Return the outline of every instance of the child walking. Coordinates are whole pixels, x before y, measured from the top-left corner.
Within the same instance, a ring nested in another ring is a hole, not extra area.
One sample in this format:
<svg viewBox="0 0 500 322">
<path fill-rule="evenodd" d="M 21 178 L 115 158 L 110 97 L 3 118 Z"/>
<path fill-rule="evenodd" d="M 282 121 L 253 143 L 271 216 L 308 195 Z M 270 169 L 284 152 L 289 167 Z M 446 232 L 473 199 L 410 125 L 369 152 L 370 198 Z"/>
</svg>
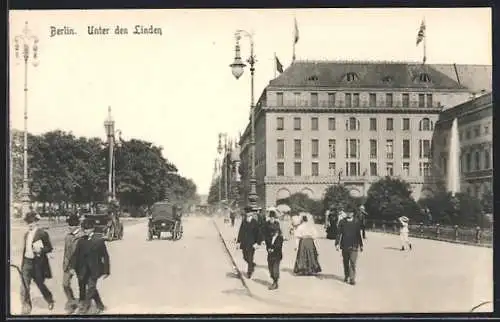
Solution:
<svg viewBox="0 0 500 322">
<path fill-rule="evenodd" d="M 403 216 L 398 218 L 401 224 L 400 232 L 400 236 L 402 244 L 401 252 L 405 250 L 405 246 L 407 246 L 410 251 L 412 248 L 412 246 L 409 240 L 409 226 L 408 228 L 409 222 L 409 218 L 405 216 Z"/>
<path fill-rule="evenodd" d="M 278 283 L 280 272 L 280 263 L 282 259 L 282 255 L 283 237 L 279 226 L 271 226 L 270 229 L 269 234 L 266 239 L 266 246 L 268 254 L 267 259 L 268 263 L 268 267 L 271 279 L 273 280 L 273 285 L 269 286 L 269 290 L 274 290 L 278 288 Z"/>
</svg>

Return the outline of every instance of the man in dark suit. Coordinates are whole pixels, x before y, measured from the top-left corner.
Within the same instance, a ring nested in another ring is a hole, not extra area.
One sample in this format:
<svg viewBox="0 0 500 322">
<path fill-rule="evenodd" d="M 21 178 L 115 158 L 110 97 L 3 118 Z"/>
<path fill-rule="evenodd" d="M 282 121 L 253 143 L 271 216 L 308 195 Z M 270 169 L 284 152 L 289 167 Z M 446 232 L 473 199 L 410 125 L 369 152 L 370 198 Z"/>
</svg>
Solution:
<svg viewBox="0 0 500 322">
<path fill-rule="evenodd" d="M 358 256 L 358 250 L 362 252 L 363 250 L 363 240 L 361 234 L 361 229 L 359 221 L 354 219 L 353 212 L 348 212 L 346 218 L 340 220 L 338 230 L 338 234 L 335 242 L 336 250 L 339 251 L 339 246 L 342 251 L 343 263 L 345 277 L 343 281 L 348 282 L 352 285 L 355 285 L 356 269 L 356 264 Z"/>
<path fill-rule="evenodd" d="M 243 254 L 243 258 L 248 265 L 247 270 L 247 277 L 251 278 L 255 268 L 254 257 L 255 249 L 261 242 L 260 226 L 255 218 L 256 212 L 255 208 L 249 207 L 245 207 L 246 218 L 242 222 L 239 231 L 237 239 L 237 243 L 241 249 Z"/>
<path fill-rule="evenodd" d="M 65 245 L 63 257 L 63 286 L 64 292 L 67 298 L 67 302 L 65 306 L 66 312 L 70 314 L 76 310 L 78 305 L 77 305 L 71 285 L 71 280 L 75 274 L 74 267 L 71 266 L 71 261 L 77 245 L 79 239 L 83 237 L 83 232 L 80 227 L 80 221 L 79 217 L 76 213 L 71 215 L 67 218 L 67 222 L 69 226 L 69 230 L 65 238 Z"/>
<path fill-rule="evenodd" d="M 53 278 L 47 254 L 53 251 L 49 235 L 46 231 L 38 227 L 39 215 L 35 213 L 30 206 L 30 212 L 23 218 L 29 227 L 29 231 L 25 234 L 24 238 L 23 257 L 21 267 L 23 285 L 21 289 L 22 311 L 23 314 L 30 314 L 32 309 L 30 293 L 30 287 L 32 278 L 48 304 L 49 311 L 54 308 L 54 300 L 52 294 L 45 284 L 45 279 Z"/>
<path fill-rule="evenodd" d="M 80 298 L 81 303 L 80 308 L 80 313 L 84 314 L 88 313 L 92 298 L 95 302 L 99 313 L 106 310 L 97 289 L 97 282 L 100 277 L 107 278 L 110 273 L 110 264 L 108 252 L 103 238 L 99 237 L 94 234 L 94 223 L 86 218 L 82 224 L 85 236 L 78 241 L 72 260 L 70 265 L 75 269 L 78 278 Z"/>
<path fill-rule="evenodd" d="M 280 263 L 282 259 L 283 255 L 282 256 L 283 237 L 279 226 L 273 225 L 269 227 L 269 234 L 266 239 L 266 246 L 268 253 L 267 259 L 268 263 L 268 267 L 271 278 L 273 281 L 273 285 L 269 286 L 269 290 L 273 290 L 278 288 L 278 284 L 280 268 Z"/>
</svg>

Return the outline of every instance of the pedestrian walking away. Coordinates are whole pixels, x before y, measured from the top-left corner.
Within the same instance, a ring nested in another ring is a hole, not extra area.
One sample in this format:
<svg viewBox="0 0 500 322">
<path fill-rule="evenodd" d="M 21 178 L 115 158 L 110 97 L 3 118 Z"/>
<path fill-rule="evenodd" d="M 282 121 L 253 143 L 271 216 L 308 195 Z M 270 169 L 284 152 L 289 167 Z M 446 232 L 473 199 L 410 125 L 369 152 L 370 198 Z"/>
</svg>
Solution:
<svg viewBox="0 0 500 322">
<path fill-rule="evenodd" d="M 405 216 L 402 216 L 398 218 L 398 219 L 400 223 L 400 237 L 402 245 L 401 250 L 402 251 L 406 250 L 405 249 L 405 245 L 410 251 L 412 249 L 412 245 L 409 240 L 409 218 Z"/>
<path fill-rule="evenodd" d="M 72 260 L 74 260 L 74 265 L 78 280 L 81 305 L 79 309 L 79 314 L 88 314 L 92 298 L 95 302 L 97 307 L 97 314 L 106 309 L 103 303 L 97 288 L 98 279 L 102 277 L 107 278 L 110 273 L 110 264 L 109 255 L 103 238 L 99 237 L 94 234 L 94 223 L 86 218 L 82 224 L 85 236 L 78 241 Z"/>
<path fill-rule="evenodd" d="M 298 275 L 311 275 L 316 274 L 322 271 L 321 267 L 318 260 L 319 255 L 315 243 L 315 239 L 317 235 L 316 231 L 313 225 L 312 219 L 310 221 L 307 215 L 303 215 L 301 221 L 296 230 L 295 229 L 296 245 L 296 259 L 294 267 L 294 273 Z"/>
<path fill-rule="evenodd" d="M 342 251 L 344 274 L 344 281 L 348 282 L 352 285 L 355 285 L 356 273 L 356 265 L 358 257 L 358 251 L 363 252 L 363 243 L 359 221 L 354 219 L 354 214 L 351 212 L 346 215 L 348 216 L 339 222 L 338 233 L 335 244 L 337 252 L 339 250 L 339 246 Z"/>
<path fill-rule="evenodd" d="M 326 227 L 327 239 L 332 240 L 336 239 L 337 231 L 337 216 L 333 209 L 329 209 L 331 210 L 328 210 L 326 215 L 325 222 Z"/>
<path fill-rule="evenodd" d="M 247 277 L 250 279 L 254 271 L 256 265 L 254 261 L 254 256 L 255 250 L 261 242 L 260 233 L 260 228 L 256 218 L 255 219 L 256 211 L 253 207 L 246 207 L 245 210 L 246 216 L 242 222 L 240 226 L 237 239 L 237 243 L 242 251 L 244 260 L 247 264 Z"/>
<path fill-rule="evenodd" d="M 230 216 L 231 226 L 234 227 L 235 222 L 236 214 L 234 209 L 230 208 Z"/>
<path fill-rule="evenodd" d="M 80 221 L 79 217 L 76 213 L 71 215 L 67 218 L 67 222 L 69 226 L 69 231 L 65 238 L 65 244 L 63 258 L 63 289 L 67 299 L 65 306 L 65 311 L 69 314 L 73 313 L 78 307 L 78 304 L 74 296 L 73 291 L 71 287 L 71 282 L 74 275 L 75 277 L 74 262 L 72 260 L 77 244 L 80 238 L 83 237 L 83 232 L 80 227 Z"/>
<path fill-rule="evenodd" d="M 30 212 L 26 214 L 24 220 L 27 224 L 29 229 L 24 236 L 23 257 L 21 267 L 23 283 L 21 290 L 22 314 L 31 314 L 32 306 L 30 291 L 31 280 L 35 280 L 34 281 L 48 305 L 49 310 L 54 309 L 54 301 L 52 293 L 45 284 L 45 280 L 52 278 L 52 273 L 47 254 L 53 250 L 49 235 L 46 231 L 38 227 L 38 223 L 40 216 L 34 212 L 32 207 L 30 207 Z"/>
<path fill-rule="evenodd" d="M 365 230 L 366 226 L 366 221 L 367 213 L 365 209 L 364 205 L 361 205 L 359 209 L 359 220 L 361 228 L 362 234 L 362 238 L 365 239 L 366 239 L 366 234 Z"/>
<path fill-rule="evenodd" d="M 266 246 L 268 254 L 267 257 L 269 273 L 271 278 L 273 282 L 269 289 L 273 290 L 278 288 L 278 282 L 280 274 L 280 263 L 283 257 L 282 253 L 283 239 L 282 233 L 279 227 L 275 225 L 270 227 L 270 233 L 266 240 Z"/>
</svg>

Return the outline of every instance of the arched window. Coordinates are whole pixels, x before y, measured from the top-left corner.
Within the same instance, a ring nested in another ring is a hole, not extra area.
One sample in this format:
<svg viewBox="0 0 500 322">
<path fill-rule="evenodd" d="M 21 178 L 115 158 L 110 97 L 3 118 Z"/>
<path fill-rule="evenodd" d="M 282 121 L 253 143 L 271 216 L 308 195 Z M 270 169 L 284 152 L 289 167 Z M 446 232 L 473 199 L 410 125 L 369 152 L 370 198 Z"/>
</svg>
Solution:
<svg viewBox="0 0 500 322">
<path fill-rule="evenodd" d="M 419 130 L 422 131 L 432 131 L 433 129 L 433 122 L 428 118 L 423 118 L 419 123 Z"/>
<path fill-rule="evenodd" d="M 420 82 L 427 83 L 431 82 L 431 79 L 429 74 L 425 73 L 421 73 L 418 78 Z"/>
<path fill-rule="evenodd" d="M 345 74 L 345 79 L 347 82 L 351 82 L 355 81 L 359 79 L 358 75 L 354 72 L 349 72 Z"/>
<path fill-rule="evenodd" d="M 360 129 L 360 121 L 358 120 L 354 117 L 350 117 L 347 121 L 346 119 L 346 130 L 349 131 L 356 131 Z"/>
</svg>

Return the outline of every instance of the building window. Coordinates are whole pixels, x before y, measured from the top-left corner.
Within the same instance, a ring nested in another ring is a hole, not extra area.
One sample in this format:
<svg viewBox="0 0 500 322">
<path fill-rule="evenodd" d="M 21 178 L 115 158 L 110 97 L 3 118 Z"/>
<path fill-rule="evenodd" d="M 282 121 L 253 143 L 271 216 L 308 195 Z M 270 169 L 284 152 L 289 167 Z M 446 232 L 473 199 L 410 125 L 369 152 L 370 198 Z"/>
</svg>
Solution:
<svg viewBox="0 0 500 322">
<path fill-rule="evenodd" d="M 275 129 L 280 130 L 284 130 L 284 118 L 282 117 L 277 117 L 277 128 Z"/>
<path fill-rule="evenodd" d="M 490 169 L 490 155 L 489 151 L 485 150 L 484 153 L 484 168 L 486 169 Z"/>
<path fill-rule="evenodd" d="M 300 93 L 294 93 L 295 106 L 300 106 Z"/>
<path fill-rule="evenodd" d="M 376 131 L 377 129 L 377 119 L 375 118 L 370 118 L 370 131 Z"/>
<path fill-rule="evenodd" d="M 476 151 L 475 154 L 475 169 L 476 171 L 480 170 L 480 155 L 479 151 Z"/>
<path fill-rule="evenodd" d="M 431 165 L 429 162 L 420 162 L 419 165 L 419 175 L 422 176 L 427 177 L 430 175 L 430 171 Z"/>
<path fill-rule="evenodd" d="M 317 131 L 319 129 L 318 118 L 319 117 L 312 117 L 311 120 L 311 130 Z"/>
<path fill-rule="evenodd" d="M 319 163 L 317 162 L 313 162 L 312 165 L 311 172 L 312 176 L 319 176 Z"/>
<path fill-rule="evenodd" d="M 391 93 L 386 93 L 386 103 L 387 107 L 393 107 L 393 94 Z"/>
<path fill-rule="evenodd" d="M 284 176 L 284 162 L 278 162 L 277 165 L 277 176 Z"/>
<path fill-rule="evenodd" d="M 433 130 L 433 125 L 429 118 L 424 118 L 420 121 L 419 126 L 419 130 L 422 131 L 429 131 Z"/>
<path fill-rule="evenodd" d="M 360 106 L 360 100 L 359 93 L 354 93 L 353 96 L 353 107 L 357 108 L 358 107 Z"/>
<path fill-rule="evenodd" d="M 404 162 L 402 166 L 403 170 L 403 175 L 407 177 L 410 176 L 410 163 L 408 162 Z"/>
<path fill-rule="evenodd" d="M 333 175 L 332 176 L 336 174 L 336 163 L 334 162 L 329 162 L 328 171 L 329 169 L 329 175 Z"/>
<path fill-rule="evenodd" d="M 295 139 L 294 142 L 294 157 L 297 158 L 301 158 L 301 140 L 299 139 Z"/>
<path fill-rule="evenodd" d="M 294 130 L 301 130 L 301 118 L 299 117 L 294 117 Z"/>
<path fill-rule="evenodd" d="M 475 137 L 479 137 L 480 135 L 480 126 L 476 126 L 475 128 L 474 126 L 474 135 Z"/>
<path fill-rule="evenodd" d="M 432 94 L 428 94 L 426 95 L 427 101 L 426 99 L 427 107 L 431 108 L 432 106 L 433 108 L 433 96 Z"/>
<path fill-rule="evenodd" d="M 403 141 L 403 158 L 410 158 L 410 140 L 406 139 L 404 140 Z"/>
<path fill-rule="evenodd" d="M 487 135 L 491 132 L 490 131 L 489 125 L 485 125 L 484 128 L 484 134 Z"/>
<path fill-rule="evenodd" d="M 345 107 L 349 108 L 352 107 L 352 95 L 350 93 L 346 93 L 345 96 Z"/>
<path fill-rule="evenodd" d="M 387 162 L 386 165 L 386 175 L 389 176 L 393 176 L 394 174 L 394 167 L 392 162 Z"/>
<path fill-rule="evenodd" d="M 336 119 L 332 117 L 331 116 L 328 120 L 328 128 L 331 132 L 332 131 L 336 129 Z"/>
<path fill-rule="evenodd" d="M 345 76 L 346 81 L 350 82 L 354 81 L 358 79 L 358 75 L 356 73 L 352 72 L 348 72 Z"/>
<path fill-rule="evenodd" d="M 386 130 L 389 131 L 393 131 L 393 118 L 387 118 L 386 121 Z"/>
<path fill-rule="evenodd" d="M 355 117 L 351 117 L 347 120 L 346 121 L 346 130 L 349 131 L 354 131 L 359 130 L 360 126 L 360 122 Z"/>
<path fill-rule="evenodd" d="M 419 94 L 418 97 L 418 107 L 422 108 L 425 107 L 425 94 Z"/>
<path fill-rule="evenodd" d="M 328 93 L 328 106 L 330 107 L 334 107 L 335 105 L 335 93 Z"/>
<path fill-rule="evenodd" d="M 312 145 L 312 156 L 313 158 L 317 158 L 319 155 L 319 141 L 318 139 L 314 139 L 311 141 Z"/>
<path fill-rule="evenodd" d="M 277 106 L 283 106 L 283 94 L 282 92 L 278 92 L 277 95 Z"/>
<path fill-rule="evenodd" d="M 377 140 L 374 139 L 370 139 L 370 158 L 375 159 L 377 158 Z"/>
<path fill-rule="evenodd" d="M 410 129 L 410 119 L 408 118 L 403 118 L 402 123 L 402 130 L 405 131 L 409 131 Z"/>
<path fill-rule="evenodd" d="M 278 139 L 277 142 L 277 158 L 280 159 L 284 158 L 284 140 L 282 139 Z"/>
<path fill-rule="evenodd" d="M 346 175 L 349 176 L 359 176 L 360 174 L 360 162 L 346 162 Z"/>
<path fill-rule="evenodd" d="M 375 107 L 377 106 L 376 101 L 376 94 L 374 93 L 370 93 L 369 96 L 369 106 L 371 107 Z"/>
<path fill-rule="evenodd" d="M 431 145 L 430 140 L 419 140 L 419 158 L 430 158 L 431 156 Z"/>
<path fill-rule="evenodd" d="M 346 158 L 354 158 L 359 159 L 360 155 L 360 150 L 359 148 L 360 144 L 360 140 L 358 139 L 346 139 Z"/>
<path fill-rule="evenodd" d="M 466 132 L 466 138 L 467 140 L 471 138 L 471 134 L 470 129 L 467 129 Z"/>
<path fill-rule="evenodd" d="M 312 93 L 310 94 L 311 102 L 311 106 L 313 107 L 317 107 L 319 106 L 318 101 L 318 93 Z"/>
<path fill-rule="evenodd" d="M 445 156 L 443 156 L 441 162 L 441 167 L 444 175 L 446 176 L 447 174 L 447 157 Z"/>
<path fill-rule="evenodd" d="M 370 162 L 370 176 L 378 176 L 377 169 L 377 163 L 375 162 Z"/>
<path fill-rule="evenodd" d="M 389 159 L 393 159 L 394 155 L 393 150 L 394 147 L 393 146 L 394 143 L 392 139 L 386 141 L 386 158 Z"/>
<path fill-rule="evenodd" d="M 329 159 L 335 159 L 336 157 L 336 140 L 334 139 L 329 139 L 328 144 L 329 155 Z"/>
<path fill-rule="evenodd" d="M 466 155 L 466 163 L 465 170 L 466 172 L 470 172 L 471 170 L 471 155 L 472 154 L 468 153 Z"/>
<path fill-rule="evenodd" d="M 301 166 L 301 162 L 295 162 L 294 165 L 294 175 L 296 176 L 300 176 L 302 175 Z"/>
<path fill-rule="evenodd" d="M 402 93 L 402 106 L 405 107 L 409 107 L 409 95 L 408 93 L 404 93 L 403 95 Z"/>
</svg>

